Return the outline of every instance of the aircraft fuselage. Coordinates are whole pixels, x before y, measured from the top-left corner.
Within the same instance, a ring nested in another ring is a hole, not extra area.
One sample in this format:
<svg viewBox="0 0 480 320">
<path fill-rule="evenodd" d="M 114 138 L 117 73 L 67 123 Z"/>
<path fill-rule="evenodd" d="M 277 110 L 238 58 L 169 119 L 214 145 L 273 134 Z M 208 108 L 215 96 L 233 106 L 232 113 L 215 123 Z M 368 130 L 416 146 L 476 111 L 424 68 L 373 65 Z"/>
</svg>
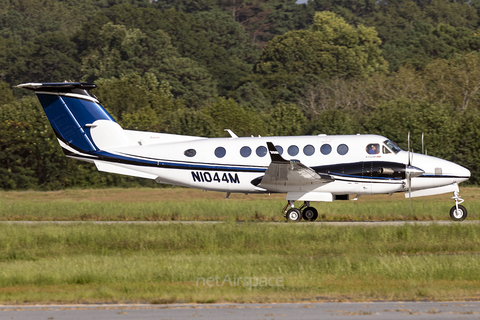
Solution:
<svg viewBox="0 0 480 320">
<path fill-rule="evenodd" d="M 207 138 L 159 133 L 124 130 L 105 110 L 89 90 L 95 88 L 95 84 L 75 83 L 29 83 L 17 86 L 35 91 L 50 122 L 60 144 L 67 156 L 94 163 L 100 171 L 152 179 L 162 183 L 230 193 L 285 193 L 290 207 L 289 212 L 285 211 L 287 219 L 297 221 L 303 219 L 313 221 L 317 215 L 316 209 L 309 205 L 310 201 L 332 201 L 338 199 L 346 200 L 351 195 L 405 193 L 406 197 L 413 197 L 453 192 L 455 204 L 449 215 L 455 220 L 463 220 L 466 216 L 466 209 L 458 204 L 464 202 L 458 195 L 458 184 L 471 176 L 469 170 L 452 162 L 425 155 L 402 150 L 385 137 L 377 135 L 330 135 L 274 137 L 238 137 L 229 130 L 231 138 Z M 294 207 L 294 201 L 305 201 L 306 208 L 301 212 Z"/>
</svg>

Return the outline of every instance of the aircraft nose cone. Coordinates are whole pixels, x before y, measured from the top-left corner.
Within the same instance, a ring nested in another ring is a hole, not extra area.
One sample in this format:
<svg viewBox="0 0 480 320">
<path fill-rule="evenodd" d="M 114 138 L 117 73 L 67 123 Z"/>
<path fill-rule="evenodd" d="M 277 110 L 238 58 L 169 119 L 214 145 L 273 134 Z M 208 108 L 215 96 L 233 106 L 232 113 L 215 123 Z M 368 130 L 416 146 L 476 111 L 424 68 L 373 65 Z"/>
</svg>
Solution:
<svg viewBox="0 0 480 320">
<path fill-rule="evenodd" d="M 471 175 L 470 171 L 466 168 L 453 162 L 447 160 L 425 155 L 421 154 L 415 154 L 412 163 L 415 166 L 407 166 L 405 171 L 413 171 L 411 176 L 414 177 L 416 172 L 425 171 L 422 175 L 428 176 L 443 177 L 449 179 L 451 179 L 452 183 L 455 182 L 459 183 L 465 181 L 469 179 Z"/>
<path fill-rule="evenodd" d="M 458 176 L 468 178 L 466 179 L 470 178 L 471 174 L 470 170 L 469 170 L 466 168 L 459 165 L 457 165 L 456 171 Z"/>
<path fill-rule="evenodd" d="M 468 180 L 470 178 L 471 174 L 470 170 L 460 165 L 456 164 L 452 162 L 449 162 L 448 164 L 444 166 L 443 171 L 443 175 L 450 176 L 454 177 L 458 183 L 464 181 Z"/>
</svg>

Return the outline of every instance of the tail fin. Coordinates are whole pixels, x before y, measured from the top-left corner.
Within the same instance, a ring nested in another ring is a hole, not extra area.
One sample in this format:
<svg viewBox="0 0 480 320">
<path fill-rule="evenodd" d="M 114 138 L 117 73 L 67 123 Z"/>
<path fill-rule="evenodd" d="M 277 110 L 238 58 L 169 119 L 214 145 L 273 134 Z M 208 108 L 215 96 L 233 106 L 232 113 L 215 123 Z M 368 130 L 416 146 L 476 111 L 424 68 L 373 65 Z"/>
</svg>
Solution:
<svg viewBox="0 0 480 320">
<path fill-rule="evenodd" d="M 83 153 L 89 153 L 128 145 L 128 140 L 123 130 L 100 104 L 96 97 L 88 91 L 96 87 L 96 85 L 87 83 L 27 83 L 16 86 L 35 91 L 40 102 L 64 151 L 68 155 Z"/>
</svg>

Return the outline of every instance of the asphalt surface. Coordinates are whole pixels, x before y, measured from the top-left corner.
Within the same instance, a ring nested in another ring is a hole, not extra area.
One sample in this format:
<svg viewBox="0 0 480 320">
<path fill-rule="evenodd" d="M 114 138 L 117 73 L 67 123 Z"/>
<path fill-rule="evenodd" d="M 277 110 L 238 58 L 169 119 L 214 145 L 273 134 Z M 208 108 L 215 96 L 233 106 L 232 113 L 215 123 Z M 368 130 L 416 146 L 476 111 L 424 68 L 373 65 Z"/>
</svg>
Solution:
<svg viewBox="0 0 480 320">
<path fill-rule="evenodd" d="M 102 305 L 16 306 L 0 306 L 0 319 L 28 320 L 33 319 L 75 320 L 80 319 L 116 320 L 127 319 L 173 319 L 177 320 L 190 319 L 228 320 L 241 319 L 306 319 L 386 319 L 390 320 L 401 319 L 480 319 L 480 302 L 378 302 L 344 303 L 327 302 L 325 303 L 304 303 L 298 304 L 290 303 L 268 304 L 180 304 L 158 305 L 118 305 L 112 304 Z"/>
</svg>

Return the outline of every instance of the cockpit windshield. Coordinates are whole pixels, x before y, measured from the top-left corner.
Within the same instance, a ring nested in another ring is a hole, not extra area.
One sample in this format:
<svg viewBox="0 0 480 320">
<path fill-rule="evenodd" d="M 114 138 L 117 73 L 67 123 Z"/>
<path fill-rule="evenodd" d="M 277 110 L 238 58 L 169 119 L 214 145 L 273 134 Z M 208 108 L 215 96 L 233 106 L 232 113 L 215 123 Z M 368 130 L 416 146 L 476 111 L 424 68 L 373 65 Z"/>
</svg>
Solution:
<svg viewBox="0 0 480 320">
<path fill-rule="evenodd" d="M 402 150 L 392 142 L 390 140 L 386 140 L 385 142 L 384 140 L 384 144 L 388 147 L 396 154 L 400 151 Z"/>
</svg>

